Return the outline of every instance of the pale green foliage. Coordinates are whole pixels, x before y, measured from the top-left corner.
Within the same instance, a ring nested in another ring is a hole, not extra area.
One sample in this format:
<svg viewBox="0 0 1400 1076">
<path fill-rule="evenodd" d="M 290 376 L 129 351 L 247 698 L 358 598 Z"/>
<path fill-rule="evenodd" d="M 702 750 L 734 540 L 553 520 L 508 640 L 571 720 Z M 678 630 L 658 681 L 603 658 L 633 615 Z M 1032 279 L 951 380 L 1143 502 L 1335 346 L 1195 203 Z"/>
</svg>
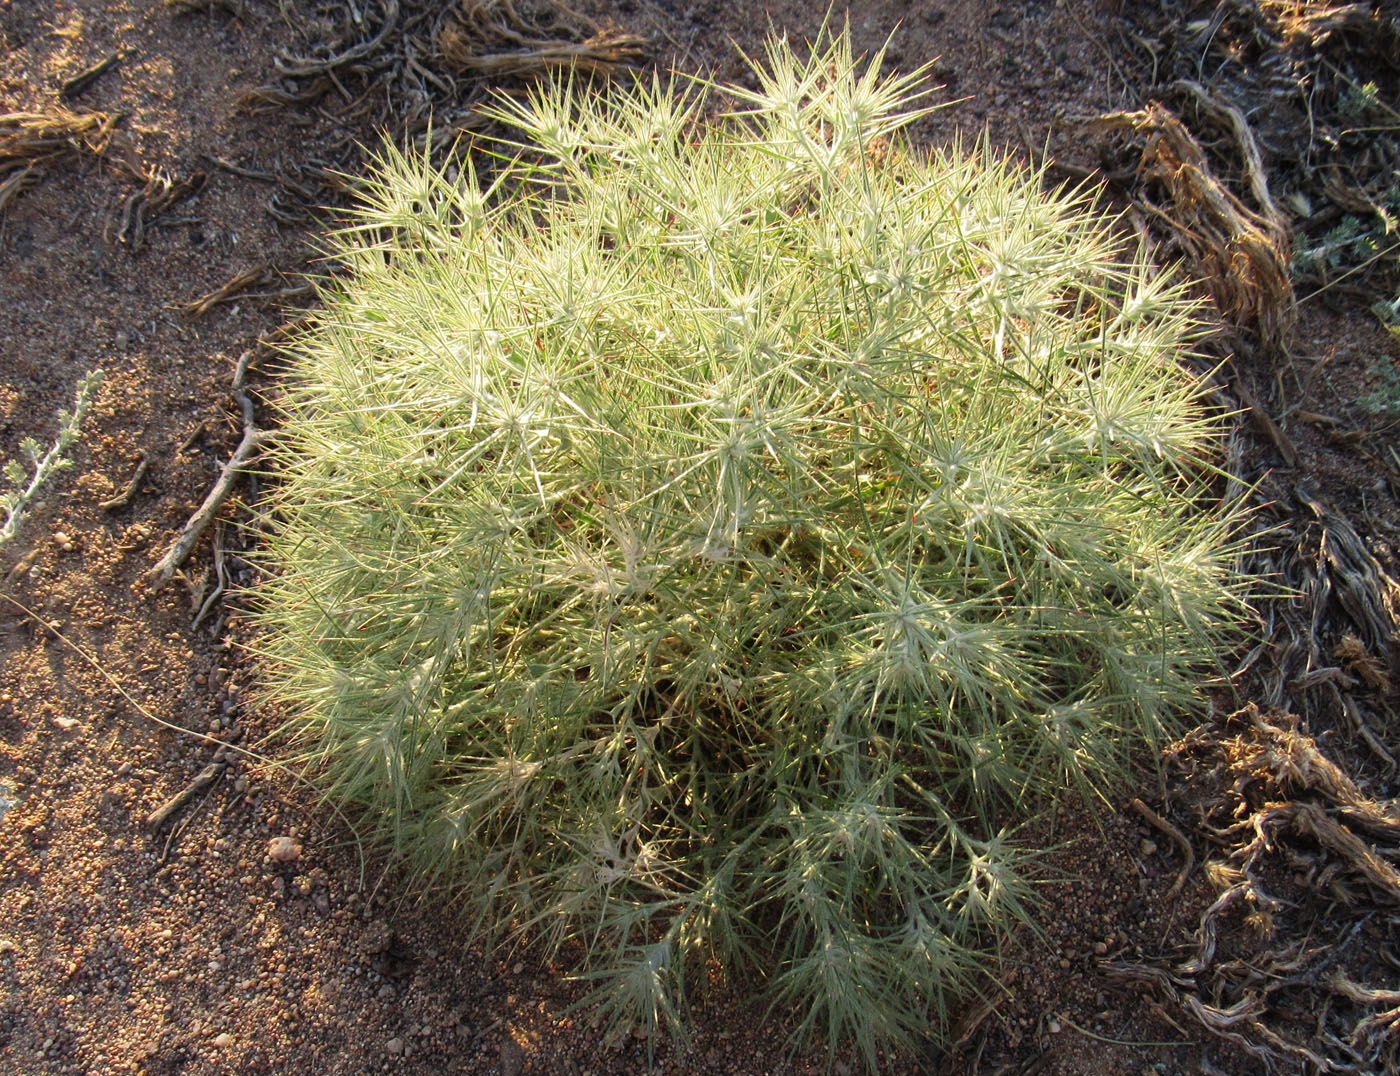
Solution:
<svg viewBox="0 0 1400 1076">
<path fill-rule="evenodd" d="M 489 189 L 390 152 L 335 250 L 349 274 L 327 291 L 318 324 L 294 348 L 263 624 L 275 693 L 295 707 L 292 729 L 328 793 L 366 807 L 365 820 L 495 933 L 577 950 L 605 1014 L 632 1028 L 679 1027 L 687 997 L 715 969 L 804 1015 L 798 1032 L 853 1043 L 872 1065 L 879 1047 L 913 1045 L 975 981 L 986 951 L 1027 916 L 1024 858 L 1009 836 L 1034 796 L 1097 788 L 1194 699 L 1193 682 L 1240 607 L 1227 567 L 1238 513 L 1211 494 L 1218 423 L 1201 404 L 1201 385 L 1178 364 L 1194 330 L 1187 301 L 1140 261 L 1121 262 L 1110 228 L 1079 196 L 1043 194 L 1039 179 L 985 153 L 933 156 L 871 142 L 912 118 L 915 82 L 857 69 L 840 37 L 804 63 L 774 45 L 757 91 L 728 90 L 745 111 L 706 125 L 706 93 L 659 85 L 605 99 L 563 87 L 499 109 L 545 161 L 507 164 Z"/>
<path fill-rule="evenodd" d="M 23 460 L 13 458 L 4 464 L 3 474 L 11 488 L 0 493 L 0 511 L 5 515 L 0 527 L 0 546 L 14 538 L 26 512 L 45 484 L 56 474 L 71 465 L 65 454 L 78 437 L 81 424 L 91 406 L 94 393 L 102 378 L 102 371 L 94 370 L 85 375 L 78 384 L 73 411 L 61 410 L 58 415 L 59 431 L 53 444 L 46 451 L 36 439 L 28 437 L 19 445 Z"/>
</svg>

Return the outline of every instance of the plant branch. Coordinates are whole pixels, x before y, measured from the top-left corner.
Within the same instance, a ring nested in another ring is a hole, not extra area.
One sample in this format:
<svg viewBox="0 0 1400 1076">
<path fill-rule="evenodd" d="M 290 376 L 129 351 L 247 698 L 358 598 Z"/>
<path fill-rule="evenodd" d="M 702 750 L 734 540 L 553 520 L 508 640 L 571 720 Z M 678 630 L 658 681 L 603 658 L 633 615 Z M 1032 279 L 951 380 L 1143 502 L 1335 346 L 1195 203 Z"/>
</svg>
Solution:
<svg viewBox="0 0 1400 1076">
<path fill-rule="evenodd" d="M 255 352 L 250 349 L 240 357 L 233 380 L 232 391 L 240 406 L 243 418 L 243 436 L 232 457 L 223 467 L 217 480 L 202 504 L 186 523 L 180 534 L 167 552 L 143 577 L 154 592 L 167 584 L 188 557 L 231 493 L 240 474 L 274 434 L 256 428 L 253 404 L 245 389 L 246 374 Z"/>
</svg>

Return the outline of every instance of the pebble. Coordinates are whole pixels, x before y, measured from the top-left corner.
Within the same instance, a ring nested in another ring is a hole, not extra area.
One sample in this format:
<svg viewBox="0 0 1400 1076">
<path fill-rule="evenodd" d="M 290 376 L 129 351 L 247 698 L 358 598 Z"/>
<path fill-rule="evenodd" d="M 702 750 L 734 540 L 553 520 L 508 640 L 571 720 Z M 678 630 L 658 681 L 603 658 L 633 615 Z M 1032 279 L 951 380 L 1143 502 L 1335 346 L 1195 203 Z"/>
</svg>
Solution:
<svg viewBox="0 0 1400 1076">
<path fill-rule="evenodd" d="M 387 1041 L 385 1048 L 388 1053 L 392 1056 L 399 1056 L 403 1053 L 404 1047 L 404 1042 L 402 1038 L 398 1037 L 394 1037 Z"/>
<path fill-rule="evenodd" d="M 1048 1021 L 1047 1026 L 1048 1031 L 1052 1034 L 1059 1034 L 1063 1028 L 1058 1020 L 1052 1018 Z"/>
<path fill-rule="evenodd" d="M 62 550 L 67 551 L 72 549 L 74 544 L 72 537 L 62 530 L 52 532 L 52 538 L 54 542 Z"/>
<path fill-rule="evenodd" d="M 303 847 L 288 836 L 280 836 L 272 839 L 268 844 L 267 855 L 277 863 L 289 863 L 298 859 Z"/>
<path fill-rule="evenodd" d="M 227 1032 L 223 1032 L 213 1038 L 212 1044 L 217 1047 L 226 1047 L 232 1045 L 234 1041 L 234 1036 Z"/>
<path fill-rule="evenodd" d="M 1108 948 L 1107 944 L 1103 941 L 1095 942 L 1093 949 L 1096 956 L 1103 956 L 1107 954 Z"/>
<path fill-rule="evenodd" d="M 1139 848 L 1141 855 L 1145 857 L 1151 856 L 1157 852 L 1158 847 L 1156 843 L 1149 839 L 1143 839 L 1140 843 Z"/>
<path fill-rule="evenodd" d="M 518 1076 L 523 1070 L 525 1061 L 524 1050 L 512 1039 L 508 1037 L 502 1040 L 499 1052 L 500 1069 L 503 1076 Z"/>
</svg>

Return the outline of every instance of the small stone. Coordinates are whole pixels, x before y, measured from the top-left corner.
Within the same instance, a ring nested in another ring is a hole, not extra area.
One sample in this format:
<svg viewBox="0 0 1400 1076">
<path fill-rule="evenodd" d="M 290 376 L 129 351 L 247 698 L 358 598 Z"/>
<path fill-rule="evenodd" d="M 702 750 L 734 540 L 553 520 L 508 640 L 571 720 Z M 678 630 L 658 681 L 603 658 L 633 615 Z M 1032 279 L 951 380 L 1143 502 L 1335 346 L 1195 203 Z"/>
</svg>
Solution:
<svg viewBox="0 0 1400 1076">
<path fill-rule="evenodd" d="M 1107 943 L 1100 941 L 1094 944 L 1093 950 L 1095 955 L 1100 957 L 1106 955 L 1108 950 Z"/>
<path fill-rule="evenodd" d="M 6 954 L 16 952 L 18 947 L 15 942 L 8 938 L 0 938 L 0 954 Z"/>
<path fill-rule="evenodd" d="M 52 533 L 52 538 L 55 544 L 59 546 L 62 550 L 70 550 L 73 546 L 73 539 L 65 532 L 60 530 Z"/>
<path fill-rule="evenodd" d="M 280 836 L 270 840 L 267 849 L 267 855 L 277 863 L 290 863 L 298 859 L 302 850 L 301 845 L 288 836 Z"/>
<path fill-rule="evenodd" d="M 228 1032 L 224 1032 L 219 1034 L 212 1039 L 212 1044 L 217 1047 L 226 1047 L 232 1045 L 234 1041 L 234 1036 Z"/>
<path fill-rule="evenodd" d="M 376 955 L 386 952 L 392 944 L 393 940 L 392 930 L 384 920 L 374 920 L 368 924 L 359 941 L 363 952 L 368 955 Z"/>
<path fill-rule="evenodd" d="M 1149 839 L 1144 839 L 1140 842 L 1139 849 L 1142 856 L 1147 857 L 1154 855 L 1157 851 L 1158 847 L 1156 843 Z"/>
<path fill-rule="evenodd" d="M 61 716 L 57 716 L 52 719 L 56 725 L 62 729 L 69 730 L 80 724 L 78 720 L 73 718 Z"/>
<path fill-rule="evenodd" d="M 499 1049 L 500 1070 L 503 1076 L 518 1076 L 523 1071 L 525 1060 L 524 1050 L 512 1038 L 504 1038 Z"/>
<path fill-rule="evenodd" d="M 385 1048 L 390 1055 L 396 1057 L 402 1055 L 404 1048 L 404 1042 L 402 1038 L 398 1037 L 394 1037 L 387 1041 Z"/>
<path fill-rule="evenodd" d="M 1058 1020 L 1052 1018 L 1048 1021 L 1047 1026 L 1048 1031 L 1052 1034 L 1059 1034 L 1063 1028 Z"/>
</svg>

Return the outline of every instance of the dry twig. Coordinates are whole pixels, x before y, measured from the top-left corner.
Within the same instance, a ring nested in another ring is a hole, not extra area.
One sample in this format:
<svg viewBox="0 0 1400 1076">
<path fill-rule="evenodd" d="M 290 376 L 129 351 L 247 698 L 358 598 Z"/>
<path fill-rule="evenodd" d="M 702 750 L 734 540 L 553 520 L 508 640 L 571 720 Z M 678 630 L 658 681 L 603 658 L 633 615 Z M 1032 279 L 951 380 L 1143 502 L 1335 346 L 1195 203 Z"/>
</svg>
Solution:
<svg viewBox="0 0 1400 1076">
<path fill-rule="evenodd" d="M 485 77 L 534 78 L 570 69 L 591 74 L 606 74 L 618 68 L 643 63 L 649 50 L 641 38 L 602 29 L 589 18 L 556 2 L 551 5 L 552 18 L 546 25 L 533 25 L 522 16 L 511 0 L 466 0 L 458 5 L 457 17 L 443 25 L 437 40 L 440 54 L 454 69 Z"/>
<path fill-rule="evenodd" d="M 246 298 L 261 300 L 290 300 L 309 296 L 314 290 L 309 283 L 298 284 L 257 292 L 252 289 L 284 280 L 284 273 L 270 266 L 262 265 L 243 270 L 218 288 L 186 304 L 181 308 L 184 315 L 193 318 L 202 316 L 218 306 Z"/>
<path fill-rule="evenodd" d="M 219 761 L 208 765 L 186 786 L 147 816 L 146 823 L 149 829 L 158 830 L 214 784 L 227 768 L 227 762 Z"/>
<path fill-rule="evenodd" d="M 127 53 L 118 52 L 110 55 L 101 61 L 76 75 L 64 81 L 60 88 L 59 95 L 61 100 L 70 101 L 79 96 L 105 73 L 119 66 L 125 60 Z"/>
<path fill-rule="evenodd" d="M 1190 843 L 1178 829 L 1153 810 L 1139 798 L 1134 798 L 1130 805 L 1141 817 L 1160 832 L 1169 837 L 1182 853 L 1183 863 L 1173 884 L 1166 894 L 1167 899 L 1173 898 L 1180 892 L 1195 866 L 1195 855 Z"/>
<path fill-rule="evenodd" d="M 241 407 L 243 418 L 243 436 L 232 457 L 224 466 L 217 481 L 198 510 L 192 515 L 167 553 L 143 577 L 154 592 L 167 584 L 187 558 L 230 494 L 240 474 L 273 435 L 256 427 L 253 404 L 245 389 L 246 376 L 255 352 L 249 349 L 240 357 L 233 381 L 232 390 Z"/>
<path fill-rule="evenodd" d="M 1202 806 L 1200 827 L 1207 839 L 1224 849 L 1224 857 L 1207 865 L 1205 873 L 1220 888 L 1217 897 L 1201 914 L 1193 957 L 1169 969 L 1145 964 L 1103 966 L 1111 975 L 1146 981 L 1171 1010 L 1245 1049 L 1268 1064 L 1308 1065 L 1318 1072 L 1392 1071 L 1398 1046 L 1395 990 L 1374 980 L 1394 973 L 1376 966 L 1374 952 L 1398 941 L 1395 911 L 1400 904 L 1400 813 L 1395 804 L 1372 799 L 1305 734 L 1297 717 L 1249 706 L 1231 717 L 1225 730 L 1199 731 L 1168 754 L 1170 767 L 1183 771 L 1177 783 L 1193 791 Z M 1234 916 L 1257 929 L 1231 934 L 1231 958 L 1222 960 L 1216 946 L 1217 933 Z M 1305 991 L 1318 1015 L 1315 1022 L 1292 1023 L 1280 1013 L 1296 1008 Z M 1329 995 L 1346 998 L 1348 1006 L 1331 1005 Z"/>
<path fill-rule="evenodd" d="M 142 450 L 134 473 L 121 492 L 107 500 L 100 502 L 99 507 L 106 511 L 111 511 L 127 506 L 135 496 L 149 469 L 149 454 Z"/>
</svg>

